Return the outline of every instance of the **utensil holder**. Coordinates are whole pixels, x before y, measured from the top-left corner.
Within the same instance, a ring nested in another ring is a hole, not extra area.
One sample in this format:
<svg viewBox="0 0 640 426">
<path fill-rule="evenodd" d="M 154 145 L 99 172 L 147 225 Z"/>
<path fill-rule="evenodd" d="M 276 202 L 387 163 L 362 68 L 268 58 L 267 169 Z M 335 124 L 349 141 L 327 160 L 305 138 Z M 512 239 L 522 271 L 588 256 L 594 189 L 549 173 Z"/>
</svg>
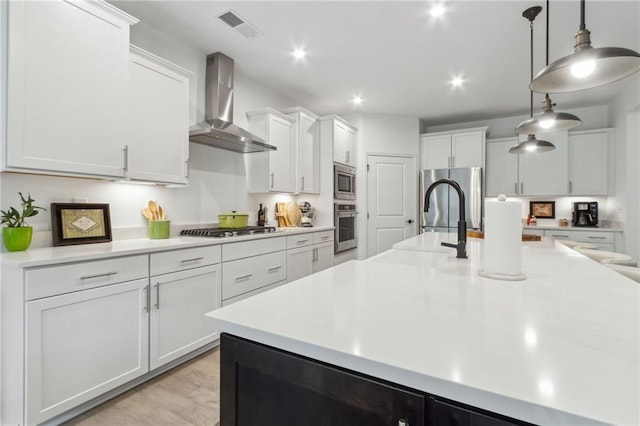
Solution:
<svg viewBox="0 0 640 426">
<path fill-rule="evenodd" d="M 148 235 L 150 239 L 166 239 L 170 237 L 170 220 L 161 220 L 155 221 L 153 220 L 148 222 Z"/>
</svg>

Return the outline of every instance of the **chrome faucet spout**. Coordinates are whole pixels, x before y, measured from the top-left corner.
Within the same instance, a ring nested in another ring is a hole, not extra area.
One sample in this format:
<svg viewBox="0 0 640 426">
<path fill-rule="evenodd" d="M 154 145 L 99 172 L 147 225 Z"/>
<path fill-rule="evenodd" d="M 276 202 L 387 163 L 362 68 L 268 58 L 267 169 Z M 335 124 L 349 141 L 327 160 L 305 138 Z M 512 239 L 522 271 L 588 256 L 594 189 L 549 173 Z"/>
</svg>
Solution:
<svg viewBox="0 0 640 426">
<path fill-rule="evenodd" d="M 457 244 L 442 242 L 441 245 L 447 247 L 456 248 L 456 258 L 467 258 L 466 247 L 467 240 L 466 229 L 466 205 L 464 192 L 458 183 L 450 179 L 441 179 L 436 181 L 429 186 L 425 194 L 424 205 L 424 212 L 428 212 L 429 208 L 429 201 L 431 194 L 436 187 L 441 184 L 447 184 L 453 187 L 456 192 L 457 192 L 459 200 L 459 218 L 457 226 Z"/>
</svg>

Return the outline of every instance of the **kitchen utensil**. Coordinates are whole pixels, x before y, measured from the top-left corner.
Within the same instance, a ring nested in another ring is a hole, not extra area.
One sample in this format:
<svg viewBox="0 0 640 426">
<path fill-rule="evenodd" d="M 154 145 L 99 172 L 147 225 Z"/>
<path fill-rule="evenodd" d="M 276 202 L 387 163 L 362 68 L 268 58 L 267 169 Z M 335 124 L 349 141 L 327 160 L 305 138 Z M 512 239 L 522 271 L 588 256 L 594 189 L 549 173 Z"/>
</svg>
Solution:
<svg viewBox="0 0 640 426">
<path fill-rule="evenodd" d="M 165 212 L 161 206 L 159 205 L 156 207 L 158 208 L 157 213 L 158 211 L 158 220 L 164 221 L 165 219 Z"/>
<path fill-rule="evenodd" d="M 292 227 L 296 227 L 300 221 L 302 214 L 301 210 L 296 202 L 290 202 L 287 207 L 287 218 L 289 223 L 288 226 Z"/>
<path fill-rule="evenodd" d="M 222 228 L 243 228 L 248 226 L 248 219 L 249 215 L 245 213 L 238 213 L 235 211 L 218 215 L 219 227 Z"/>
<path fill-rule="evenodd" d="M 141 210 L 142 215 L 149 221 L 154 220 L 152 212 L 146 207 Z"/>
<path fill-rule="evenodd" d="M 149 200 L 148 203 L 148 208 L 149 210 L 152 214 L 153 220 L 158 220 L 157 209 L 157 205 L 155 201 L 151 200 Z"/>
</svg>

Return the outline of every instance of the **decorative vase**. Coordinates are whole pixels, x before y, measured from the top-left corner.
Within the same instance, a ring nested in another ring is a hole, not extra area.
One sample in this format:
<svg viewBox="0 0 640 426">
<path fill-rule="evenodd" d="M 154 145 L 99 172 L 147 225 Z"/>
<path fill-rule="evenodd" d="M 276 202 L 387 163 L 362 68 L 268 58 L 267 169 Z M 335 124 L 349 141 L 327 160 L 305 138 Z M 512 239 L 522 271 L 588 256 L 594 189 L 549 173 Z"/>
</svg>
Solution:
<svg viewBox="0 0 640 426">
<path fill-rule="evenodd" d="M 31 244 L 33 229 L 30 225 L 23 227 L 7 227 L 3 228 L 3 239 L 6 249 L 11 252 L 27 250 Z"/>
</svg>

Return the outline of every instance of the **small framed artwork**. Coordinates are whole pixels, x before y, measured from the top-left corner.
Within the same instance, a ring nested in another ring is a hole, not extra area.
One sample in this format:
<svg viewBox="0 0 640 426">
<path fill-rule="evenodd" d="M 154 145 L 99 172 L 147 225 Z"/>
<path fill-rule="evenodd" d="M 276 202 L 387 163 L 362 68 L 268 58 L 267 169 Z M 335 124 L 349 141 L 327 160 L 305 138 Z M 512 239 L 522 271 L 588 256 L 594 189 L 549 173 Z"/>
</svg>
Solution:
<svg viewBox="0 0 640 426">
<path fill-rule="evenodd" d="M 550 202 L 545 201 L 541 202 L 530 202 L 530 215 L 534 216 L 537 218 L 541 218 L 545 219 L 547 218 L 551 219 L 555 218 L 555 202 L 549 201 Z"/>
<path fill-rule="evenodd" d="M 51 203 L 52 226 L 53 246 L 58 246 L 82 244 L 110 242 L 112 239 L 112 235 L 110 219 L 109 204 L 58 203 Z"/>
</svg>

